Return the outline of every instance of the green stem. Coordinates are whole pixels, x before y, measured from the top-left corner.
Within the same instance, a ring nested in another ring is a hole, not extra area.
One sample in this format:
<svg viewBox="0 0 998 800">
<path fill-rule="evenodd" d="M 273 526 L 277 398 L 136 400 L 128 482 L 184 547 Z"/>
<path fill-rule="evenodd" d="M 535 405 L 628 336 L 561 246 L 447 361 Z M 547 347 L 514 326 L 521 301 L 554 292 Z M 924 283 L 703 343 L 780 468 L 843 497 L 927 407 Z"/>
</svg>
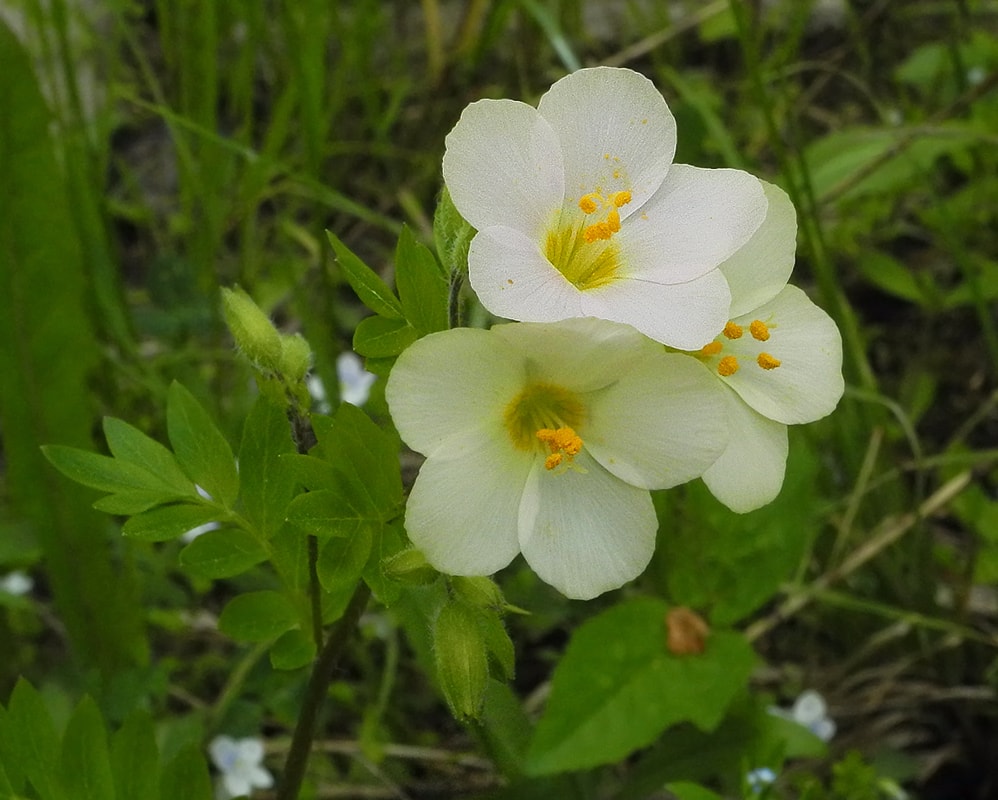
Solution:
<svg viewBox="0 0 998 800">
<path fill-rule="evenodd" d="M 322 635 L 321 588 L 317 572 L 318 552 L 318 541 L 317 537 L 311 535 L 307 536 L 308 550 L 310 591 L 313 637 L 317 650 L 322 647 Z"/>
<path fill-rule="evenodd" d="M 369 600 L 371 590 L 362 582 L 355 591 L 343 615 L 334 626 L 326 643 L 314 665 L 285 765 L 283 781 L 276 795 L 276 800 L 297 800 L 304 777 L 316 729 L 319 710 L 326 695 L 339 659 L 346 644 Z"/>
</svg>

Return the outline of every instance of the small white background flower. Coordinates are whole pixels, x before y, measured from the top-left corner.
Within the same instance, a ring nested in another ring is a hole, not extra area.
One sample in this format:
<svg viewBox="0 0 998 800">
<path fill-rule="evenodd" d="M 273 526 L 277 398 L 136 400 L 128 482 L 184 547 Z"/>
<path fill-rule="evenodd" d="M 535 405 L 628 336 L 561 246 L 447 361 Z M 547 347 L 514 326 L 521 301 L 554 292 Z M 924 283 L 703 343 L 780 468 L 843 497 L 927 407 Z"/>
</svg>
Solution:
<svg viewBox="0 0 998 800">
<path fill-rule="evenodd" d="M 34 585 L 34 581 L 29 575 L 22 571 L 18 570 L 7 574 L 2 578 L 0 578 L 0 591 L 15 596 L 22 596 L 30 592 Z"/>
<path fill-rule="evenodd" d="M 209 753 L 220 774 L 217 796 L 220 800 L 229 800 L 234 797 L 249 796 L 255 788 L 265 789 L 273 786 L 273 777 L 262 765 L 264 750 L 262 740 L 255 738 L 235 739 L 222 735 L 214 738 L 209 745 Z"/>
<path fill-rule="evenodd" d="M 800 694 L 789 710 L 777 707 L 770 707 L 769 712 L 774 715 L 790 720 L 806 728 L 823 741 L 828 742 L 835 736 L 836 726 L 834 722 L 827 714 L 827 706 L 822 696 L 815 690 L 806 690 Z"/>
</svg>

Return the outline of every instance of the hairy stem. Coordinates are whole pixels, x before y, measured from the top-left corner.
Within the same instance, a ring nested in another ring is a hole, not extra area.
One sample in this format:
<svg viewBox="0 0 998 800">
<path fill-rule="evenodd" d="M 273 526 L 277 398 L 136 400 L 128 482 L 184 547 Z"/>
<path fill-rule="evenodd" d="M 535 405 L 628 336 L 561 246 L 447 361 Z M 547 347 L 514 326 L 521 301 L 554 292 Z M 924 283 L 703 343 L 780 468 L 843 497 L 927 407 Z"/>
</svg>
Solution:
<svg viewBox="0 0 998 800">
<path fill-rule="evenodd" d="M 371 590 L 362 582 L 355 591 L 343 615 L 336 623 L 314 665 L 286 761 L 282 783 L 276 795 L 276 800 L 296 800 L 303 780 L 316 730 L 318 714 L 343 650 L 369 600 Z"/>
</svg>

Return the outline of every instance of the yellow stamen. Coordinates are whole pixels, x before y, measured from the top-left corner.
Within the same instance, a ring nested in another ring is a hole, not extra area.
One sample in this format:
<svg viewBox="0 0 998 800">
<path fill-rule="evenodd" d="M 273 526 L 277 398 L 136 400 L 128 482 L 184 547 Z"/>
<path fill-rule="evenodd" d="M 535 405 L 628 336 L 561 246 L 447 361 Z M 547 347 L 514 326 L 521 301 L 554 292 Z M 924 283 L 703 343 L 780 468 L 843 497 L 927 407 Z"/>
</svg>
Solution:
<svg viewBox="0 0 998 800">
<path fill-rule="evenodd" d="M 631 202 L 632 196 L 630 191 L 625 190 L 623 191 L 618 191 L 612 195 L 612 202 L 615 207 L 619 208 Z"/>
<path fill-rule="evenodd" d="M 587 215 L 595 212 L 598 207 L 597 200 L 600 196 L 596 194 L 588 194 L 579 199 L 579 207 Z"/>
<path fill-rule="evenodd" d="M 556 429 L 543 428 L 537 431 L 536 435 L 539 440 L 547 445 L 551 453 L 545 460 L 545 469 L 552 470 L 561 465 L 567 455 L 569 464 L 581 450 L 583 443 L 581 439 L 572 428 L 566 426 Z"/>
<path fill-rule="evenodd" d="M 757 362 L 760 367 L 766 370 L 771 370 L 781 366 L 781 361 L 768 353 L 762 352 L 757 356 Z"/>
<path fill-rule="evenodd" d="M 723 329 L 723 333 L 725 337 L 732 340 L 740 338 L 743 334 L 743 327 L 732 321 L 728 321 Z"/>
<path fill-rule="evenodd" d="M 726 356 L 721 359 L 717 366 L 717 370 L 718 374 L 724 377 L 730 376 L 737 372 L 739 368 L 739 365 L 736 357 L 732 356 Z"/>
<path fill-rule="evenodd" d="M 586 409 L 575 394 L 557 385 L 546 383 L 530 383 L 505 408 L 503 418 L 506 430 L 513 445 L 519 450 L 544 454 L 563 451 L 569 455 L 576 455 L 583 442 L 573 431 L 586 423 Z"/>
<path fill-rule="evenodd" d="M 751 334 L 757 341 L 767 341 L 770 337 L 768 326 L 760 320 L 754 320 L 749 326 Z"/>
<path fill-rule="evenodd" d="M 701 348 L 700 355 L 708 357 L 716 355 L 722 351 L 723 346 L 720 342 L 712 341 Z"/>
</svg>

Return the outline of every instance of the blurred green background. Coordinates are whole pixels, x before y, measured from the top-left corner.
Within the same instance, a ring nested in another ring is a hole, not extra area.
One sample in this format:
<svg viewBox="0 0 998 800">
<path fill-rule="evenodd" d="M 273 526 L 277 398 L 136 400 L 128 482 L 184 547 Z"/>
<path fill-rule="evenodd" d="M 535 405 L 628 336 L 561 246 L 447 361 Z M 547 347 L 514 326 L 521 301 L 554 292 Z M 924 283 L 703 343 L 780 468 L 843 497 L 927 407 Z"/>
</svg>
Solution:
<svg viewBox="0 0 998 800">
<path fill-rule="evenodd" d="M 847 394 L 833 417 L 791 433 L 791 469 L 778 515 L 731 522 L 693 488 L 670 497 L 685 530 L 755 536 L 801 509 L 787 582 L 747 629 L 770 666 L 761 686 L 820 688 L 840 726 L 835 748 L 903 761 L 900 773 L 927 798 L 995 796 L 998 717 L 998 467 L 998 3 L 985 0 L 680 2 L 573 0 L 271 2 L 7 0 L 0 5 L 0 493 L 0 575 L 25 570 L 35 582 L 27 596 L 0 590 L 0 699 L 20 674 L 64 692 L 95 691 L 112 718 L 143 702 L 162 712 L 191 708 L 290 725 L 298 689 L 253 671 L 261 654 L 238 651 L 199 619 L 221 607 L 227 588 L 193 583 L 176 570 L 176 546 L 133 545 L 120 539 L 118 523 L 90 509 L 94 496 L 62 479 L 40 456 L 44 442 L 103 449 L 99 420 L 111 414 L 163 439 L 166 388 L 182 379 L 235 439 L 252 397 L 249 372 L 236 358 L 221 320 L 218 287 L 239 283 L 288 331 L 300 330 L 316 350 L 316 374 L 335 388 L 335 361 L 364 313 L 337 270 L 323 231 L 330 229 L 387 279 L 402 223 L 430 245 L 444 137 L 467 103 L 485 96 L 534 101 L 557 78 L 583 65 L 629 66 L 653 78 L 678 118 L 680 163 L 744 168 L 789 190 L 800 215 L 799 255 L 794 280 L 837 320 L 845 341 Z M 438 743 L 459 734 L 438 707 L 426 721 L 425 679 L 407 672 L 391 673 L 413 692 L 385 722 L 376 669 L 357 654 L 357 677 L 338 686 L 339 698 L 355 715 L 375 714 L 393 738 Z M 520 690 L 529 695 L 582 611 L 552 599 L 515 573 L 506 586 L 511 601 L 534 607 L 533 619 L 511 623 L 521 652 Z M 254 681 L 251 701 L 233 701 L 232 660 Z M 710 547 L 690 553 L 687 538 L 666 554 L 710 561 Z"/>
</svg>

